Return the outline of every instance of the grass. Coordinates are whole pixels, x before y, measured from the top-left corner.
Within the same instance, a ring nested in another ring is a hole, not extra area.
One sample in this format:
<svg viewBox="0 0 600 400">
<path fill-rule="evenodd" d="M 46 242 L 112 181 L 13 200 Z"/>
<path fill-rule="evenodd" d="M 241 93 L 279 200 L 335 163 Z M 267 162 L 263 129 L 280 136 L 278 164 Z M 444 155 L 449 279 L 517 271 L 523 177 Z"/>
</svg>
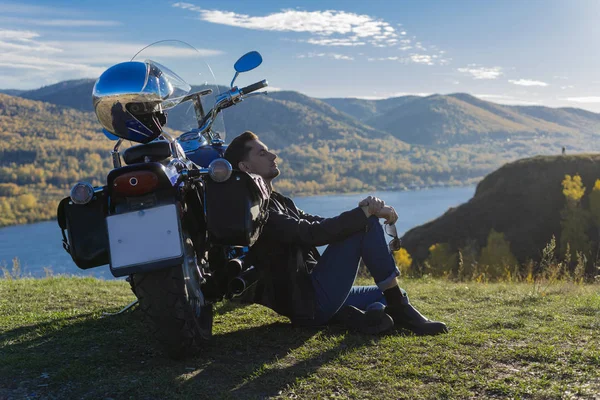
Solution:
<svg viewBox="0 0 600 400">
<path fill-rule="evenodd" d="M 179 362 L 167 359 L 146 332 L 137 310 L 113 317 L 102 318 L 103 311 L 116 311 L 134 299 L 126 282 L 80 278 L 53 277 L 42 279 L 0 279 L 0 399 L 56 399 L 303 398 L 407 399 L 522 398 L 532 399 L 597 398 L 600 388 L 600 286 L 556 282 L 542 292 L 529 283 L 507 284 L 454 283 L 442 280 L 408 280 L 403 283 L 415 305 L 427 316 L 445 321 L 451 329 L 450 334 L 434 337 L 418 337 L 396 333 L 379 336 L 368 336 L 347 332 L 338 326 L 316 329 L 292 328 L 285 319 L 262 307 L 223 303 L 218 306 L 212 341 L 199 356 Z"/>
</svg>

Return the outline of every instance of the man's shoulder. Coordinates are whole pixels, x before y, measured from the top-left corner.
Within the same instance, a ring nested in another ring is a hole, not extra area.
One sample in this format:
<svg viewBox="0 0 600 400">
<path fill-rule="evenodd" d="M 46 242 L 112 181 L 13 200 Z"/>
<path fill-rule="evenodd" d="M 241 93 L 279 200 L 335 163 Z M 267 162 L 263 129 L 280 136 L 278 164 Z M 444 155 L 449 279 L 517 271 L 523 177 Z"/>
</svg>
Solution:
<svg viewBox="0 0 600 400">
<path fill-rule="evenodd" d="M 283 203 L 289 205 L 293 205 L 295 208 L 295 204 L 291 198 L 284 195 L 278 192 L 272 190 L 271 194 L 271 198 L 281 203 Z"/>
<path fill-rule="evenodd" d="M 285 196 L 280 193 L 273 191 L 271 194 L 269 208 L 272 212 L 275 212 L 287 215 L 297 215 L 298 209 L 296 205 L 291 198 Z"/>
</svg>

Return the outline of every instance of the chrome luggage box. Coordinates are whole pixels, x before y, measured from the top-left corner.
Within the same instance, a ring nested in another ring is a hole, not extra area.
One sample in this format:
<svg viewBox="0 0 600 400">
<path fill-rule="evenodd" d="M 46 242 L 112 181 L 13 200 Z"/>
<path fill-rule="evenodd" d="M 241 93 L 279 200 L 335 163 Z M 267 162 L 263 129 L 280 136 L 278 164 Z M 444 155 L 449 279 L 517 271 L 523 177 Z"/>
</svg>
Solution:
<svg viewBox="0 0 600 400">
<path fill-rule="evenodd" d="M 182 263 L 184 256 L 179 212 L 176 203 L 106 217 L 109 241 L 110 255 L 110 267 L 112 274 L 116 277 L 168 267 Z"/>
</svg>

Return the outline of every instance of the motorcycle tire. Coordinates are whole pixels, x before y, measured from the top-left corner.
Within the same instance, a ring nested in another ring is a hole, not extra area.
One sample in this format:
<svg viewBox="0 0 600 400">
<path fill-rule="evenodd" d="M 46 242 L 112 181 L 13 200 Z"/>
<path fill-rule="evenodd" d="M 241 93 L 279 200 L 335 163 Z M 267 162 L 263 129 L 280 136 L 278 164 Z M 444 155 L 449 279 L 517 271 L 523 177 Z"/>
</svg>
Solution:
<svg viewBox="0 0 600 400">
<path fill-rule="evenodd" d="M 144 321 L 149 327 L 153 335 L 172 359 L 180 359 L 197 353 L 203 343 L 210 339 L 212 332 L 213 311 L 212 304 L 200 305 L 197 300 L 188 295 L 188 291 L 185 282 L 182 266 L 174 266 L 169 268 L 133 275 L 133 287 L 139 302 Z"/>
</svg>

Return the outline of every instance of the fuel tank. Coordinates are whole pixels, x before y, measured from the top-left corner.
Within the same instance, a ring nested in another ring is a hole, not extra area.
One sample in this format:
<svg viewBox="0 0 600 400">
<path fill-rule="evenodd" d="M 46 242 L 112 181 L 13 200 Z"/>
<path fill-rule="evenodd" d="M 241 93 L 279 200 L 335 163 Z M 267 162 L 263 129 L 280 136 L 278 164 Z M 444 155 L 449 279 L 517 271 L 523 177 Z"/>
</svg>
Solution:
<svg viewBox="0 0 600 400">
<path fill-rule="evenodd" d="M 211 161 L 217 158 L 223 158 L 227 147 L 222 139 L 215 139 L 210 142 L 195 131 L 191 131 L 181 135 L 178 139 L 178 141 L 181 145 L 188 158 L 200 167 L 208 167 Z"/>
</svg>

